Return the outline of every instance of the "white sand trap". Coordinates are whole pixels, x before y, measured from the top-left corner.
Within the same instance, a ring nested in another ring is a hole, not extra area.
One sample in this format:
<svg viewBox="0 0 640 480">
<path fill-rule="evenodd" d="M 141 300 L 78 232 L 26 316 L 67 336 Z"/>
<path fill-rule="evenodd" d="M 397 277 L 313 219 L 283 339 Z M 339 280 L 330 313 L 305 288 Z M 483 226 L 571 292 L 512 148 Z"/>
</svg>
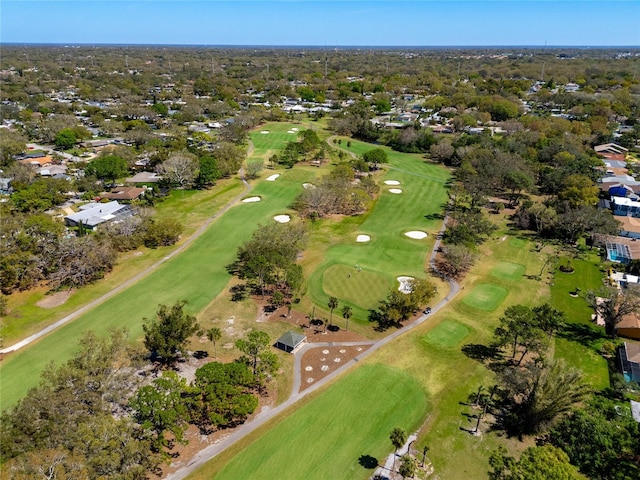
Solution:
<svg viewBox="0 0 640 480">
<path fill-rule="evenodd" d="M 398 288 L 399 291 L 403 293 L 407 294 L 411 293 L 411 288 L 409 284 L 410 281 L 415 279 L 413 277 L 405 276 L 400 276 L 396 278 L 400 284 Z"/>
<path fill-rule="evenodd" d="M 282 214 L 284 215 L 277 215 L 273 217 L 275 221 L 279 222 L 280 223 L 288 223 L 291 219 L 292 218 L 288 215 Z"/>
<path fill-rule="evenodd" d="M 356 242 L 361 242 L 361 243 L 370 241 L 370 236 L 368 235 L 360 234 L 362 235 L 358 235 L 356 239 Z"/>
<path fill-rule="evenodd" d="M 255 197 L 249 197 L 242 200 L 243 203 L 250 203 L 259 202 L 261 201 L 261 197 L 253 196 Z"/>
<path fill-rule="evenodd" d="M 273 174 L 265 179 L 268 181 L 274 181 L 281 175 L 279 174 Z"/>
<path fill-rule="evenodd" d="M 400 182 L 395 180 L 387 180 L 383 182 L 387 185 L 400 185 Z"/>
<path fill-rule="evenodd" d="M 409 231 L 405 233 L 406 236 L 411 238 L 414 239 L 422 239 L 427 238 L 428 234 L 422 231 Z"/>
<path fill-rule="evenodd" d="M 288 134 L 295 134 L 296 132 L 292 130 L 287 131 Z"/>
<path fill-rule="evenodd" d="M 299 129 L 295 127 L 290 129 L 293 130 L 291 131 L 297 132 Z"/>
<path fill-rule="evenodd" d="M 389 192 L 395 194 L 401 194 L 403 190 L 395 188 L 391 188 L 390 190 L 389 188 Z"/>
<path fill-rule="evenodd" d="M 303 183 L 303 188 L 308 189 L 312 189 L 317 187 L 314 184 L 310 183 Z"/>
<path fill-rule="evenodd" d="M 262 134 L 269 134 L 270 132 L 265 130 L 260 132 Z"/>
</svg>

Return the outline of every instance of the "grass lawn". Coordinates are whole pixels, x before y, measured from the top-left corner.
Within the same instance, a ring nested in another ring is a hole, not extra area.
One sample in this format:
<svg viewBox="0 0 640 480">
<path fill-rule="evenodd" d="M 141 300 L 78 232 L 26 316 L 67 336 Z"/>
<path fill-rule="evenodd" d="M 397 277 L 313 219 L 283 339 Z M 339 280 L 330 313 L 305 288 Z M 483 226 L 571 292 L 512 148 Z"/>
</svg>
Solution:
<svg viewBox="0 0 640 480">
<path fill-rule="evenodd" d="M 563 359 L 571 366 L 578 368 L 582 371 L 587 381 L 597 390 L 609 386 L 609 375 L 607 361 L 598 352 L 602 344 L 607 338 L 603 327 L 596 326 L 591 319 L 592 310 L 582 296 L 572 297 L 568 292 L 574 292 L 577 286 L 582 294 L 590 290 L 596 291 L 603 286 L 602 274 L 599 268 L 599 260 L 596 255 L 581 259 L 571 259 L 575 272 L 568 274 L 556 270 L 551 288 L 551 306 L 564 311 L 567 317 L 567 325 L 555 340 L 555 357 Z"/>
<path fill-rule="evenodd" d="M 422 337 L 422 340 L 425 344 L 440 347 L 451 348 L 457 345 L 470 333 L 470 329 L 465 325 L 452 320 L 447 320 L 440 323 L 428 333 Z"/>
<path fill-rule="evenodd" d="M 326 306 L 330 295 L 336 296 L 340 302 L 351 305 L 353 309 L 352 322 L 363 324 L 367 323 L 368 310 L 385 297 L 388 289 L 397 287 L 396 276 L 409 276 L 425 279 L 426 257 L 432 246 L 442 221 L 438 216 L 446 199 L 445 185 L 450 173 L 442 167 L 425 163 L 419 156 L 394 152 L 382 146 L 390 156 L 387 171 L 379 173 L 380 196 L 374 208 L 366 215 L 354 221 L 348 218 L 333 223 L 326 231 L 328 242 L 337 238 L 333 243 L 316 246 L 324 252 L 318 266 L 313 268 L 309 281 L 310 298 L 317 306 Z M 376 291 L 356 293 L 356 299 L 350 288 L 343 290 L 331 282 L 338 280 L 340 284 L 353 280 L 356 275 L 376 279 Z M 411 239 L 404 234 L 412 230 L 424 231 L 430 235 L 421 240 Z M 389 186 L 384 184 L 384 180 L 394 180 L 401 183 L 395 187 L 402 189 L 402 194 L 389 193 Z M 365 143 L 352 140 L 352 148 L 363 152 L 376 147 Z M 348 278 L 348 271 L 338 270 L 343 277 L 333 274 L 336 266 L 353 266 L 352 277 Z M 371 242 L 358 243 L 354 240 L 360 233 L 371 236 Z M 356 274 L 354 265 L 359 265 L 362 271 Z M 384 284 L 378 281 L 384 276 Z"/>
<path fill-rule="evenodd" d="M 424 391 L 415 379 L 400 370 L 379 364 L 372 364 L 361 367 L 346 376 L 293 412 L 276 425 L 264 427 L 258 439 L 224 465 L 226 459 L 233 451 L 224 454 L 188 478 L 195 479 L 209 479 L 215 476 L 217 480 L 247 478 L 321 480 L 343 478 L 365 479 L 373 472 L 359 464 L 359 457 L 369 455 L 381 462 L 390 450 L 389 434 L 393 428 L 400 427 L 411 433 L 418 427 L 426 411 L 427 401 Z"/>
<path fill-rule="evenodd" d="M 494 311 L 500 306 L 507 296 L 508 292 L 506 289 L 496 285 L 488 284 L 478 284 L 470 293 L 465 296 L 464 303 L 467 305 L 480 310 L 489 311 Z"/>
<path fill-rule="evenodd" d="M 491 275 L 498 278 L 509 281 L 514 282 L 520 281 L 524 275 L 525 269 L 523 265 L 515 263 L 509 262 L 499 262 L 493 269 L 491 272 Z"/>
<path fill-rule="evenodd" d="M 382 274 L 370 271 L 362 271 L 358 272 L 354 265 L 335 264 L 324 270 L 323 283 L 325 286 L 325 292 L 329 295 L 350 303 L 357 304 L 367 309 L 376 307 L 380 299 L 386 296 L 388 289 L 388 277 Z"/>
</svg>

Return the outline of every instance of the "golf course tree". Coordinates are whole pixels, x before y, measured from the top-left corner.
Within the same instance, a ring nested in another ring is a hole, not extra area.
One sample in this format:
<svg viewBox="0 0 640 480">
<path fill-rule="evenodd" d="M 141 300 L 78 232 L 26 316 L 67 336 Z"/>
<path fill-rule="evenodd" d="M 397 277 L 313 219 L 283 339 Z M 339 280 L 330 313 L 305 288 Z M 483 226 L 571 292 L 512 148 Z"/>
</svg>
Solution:
<svg viewBox="0 0 640 480">
<path fill-rule="evenodd" d="M 218 358 L 217 357 L 217 350 L 216 343 L 220 340 L 222 336 L 222 332 L 220 328 L 218 327 L 211 327 L 207 332 L 207 338 L 213 343 L 214 347 L 214 357 Z"/>
<path fill-rule="evenodd" d="M 216 429 L 235 426 L 245 421 L 248 415 L 254 412 L 258 404 L 257 398 L 251 391 L 254 385 L 254 378 L 249 366 L 241 362 L 235 362 L 224 364 L 217 362 L 209 362 L 196 370 L 194 383 L 189 393 L 189 407 L 191 411 L 191 421 L 199 427 L 201 431 L 206 432 Z"/>
<path fill-rule="evenodd" d="M 98 337 L 90 331 L 80 341 L 78 351 L 63 365 L 50 365 L 43 374 L 39 383 L 13 408 L 5 411 L 0 418 L 0 457 L 2 465 L 0 476 L 11 478 L 132 479 L 142 478 L 157 465 L 158 460 L 151 452 L 151 441 L 129 417 L 112 413 L 126 409 L 127 403 L 126 397 L 136 386 L 136 379 L 130 372 L 135 368 L 127 330 L 111 330 L 109 337 Z M 42 471 L 57 476 L 43 477 Z"/>
<path fill-rule="evenodd" d="M 409 293 L 400 292 L 397 287 L 391 288 L 386 298 L 380 302 L 378 309 L 369 311 L 369 321 L 377 323 L 376 330 L 380 331 L 384 331 L 391 327 L 401 328 L 403 322 L 409 318 L 419 309 L 427 304 L 435 295 L 437 291 L 435 286 L 427 280 L 423 279 L 413 279 L 408 281 L 408 289 Z"/>
<path fill-rule="evenodd" d="M 164 371 L 161 377 L 155 379 L 152 384 L 141 387 L 131 399 L 129 405 L 133 412 L 133 417 L 141 427 L 152 435 L 152 448 L 154 452 L 166 455 L 166 450 L 171 450 L 173 443 L 169 438 L 173 438 L 178 442 L 184 443 L 184 433 L 189 424 L 190 418 L 188 407 L 184 399 L 186 395 L 188 387 L 186 379 L 178 376 L 176 372 L 170 371 Z M 170 437 L 165 434 L 170 433 Z"/>
<path fill-rule="evenodd" d="M 589 392 L 589 387 L 584 381 L 582 374 L 579 370 L 567 367 L 564 362 L 553 360 L 528 362 L 522 367 L 513 366 L 502 369 L 499 373 L 499 389 L 497 393 L 502 400 L 501 407 L 502 411 L 498 413 L 499 424 L 508 434 L 517 436 L 534 434 L 538 434 L 547 430 L 562 417 L 571 411 L 572 407 L 585 399 Z"/>
<path fill-rule="evenodd" d="M 347 305 L 344 305 L 341 310 L 342 316 L 346 321 L 346 326 L 345 330 L 348 331 L 349 321 L 353 314 L 353 310 L 351 306 Z"/>
<path fill-rule="evenodd" d="M 332 296 L 333 297 L 330 297 L 327 305 L 330 310 L 330 315 L 329 326 L 332 326 L 332 317 L 334 309 L 338 307 L 339 303 L 337 298 Z"/>
<path fill-rule="evenodd" d="M 495 346 L 501 347 L 509 345 L 512 351 L 511 359 L 515 359 L 516 354 L 520 351 L 521 355 L 517 363 L 519 366 L 527 354 L 531 352 L 541 355 L 545 352 L 548 347 L 548 337 L 540 327 L 539 318 L 532 309 L 524 305 L 514 305 L 507 308 L 500 320 L 500 324 L 494 331 Z"/>
<path fill-rule="evenodd" d="M 259 227 L 253 234 L 251 239 L 239 247 L 235 262 L 227 267 L 228 271 L 247 281 L 249 287 L 264 298 L 267 292 L 272 294 L 276 291 L 282 292 L 287 302 L 302 285 L 303 280 L 301 267 L 296 263 L 298 253 L 302 250 L 305 239 L 305 230 L 303 224 L 288 224 L 275 223 Z"/>
<path fill-rule="evenodd" d="M 153 359 L 166 366 L 170 366 L 186 353 L 186 346 L 188 339 L 198 331 L 199 327 L 195 316 L 189 315 L 184 311 L 185 300 L 177 302 L 170 307 L 162 304 L 158 307 L 155 320 L 144 319 L 143 327 L 144 333 L 144 344 Z"/>
<path fill-rule="evenodd" d="M 381 164 L 387 163 L 388 157 L 386 151 L 382 148 L 376 148 L 365 152 L 362 156 L 363 160 L 369 165 L 369 170 L 378 170 Z"/>
<path fill-rule="evenodd" d="M 478 256 L 476 252 L 471 248 L 462 244 L 453 244 L 449 245 L 444 245 L 441 249 L 443 255 L 436 260 L 436 274 L 444 278 L 459 278 L 473 266 Z"/>
<path fill-rule="evenodd" d="M 163 181 L 174 187 L 182 189 L 191 187 L 194 183 L 197 177 L 199 164 L 196 156 L 188 151 L 174 152 L 169 158 L 157 167 L 158 172 L 163 176 Z"/>
<path fill-rule="evenodd" d="M 594 310 L 596 314 L 602 318 L 605 324 L 605 332 L 613 338 L 617 337 L 616 330 L 616 326 L 625 316 L 638 313 L 640 312 L 640 289 L 634 286 L 630 286 L 622 292 L 612 287 L 604 287 L 597 291 L 588 291 L 586 294 L 587 301 Z"/>
<path fill-rule="evenodd" d="M 418 462 L 414 457 L 409 454 L 406 454 L 400 457 L 400 464 L 398 468 L 398 472 L 403 478 L 413 478 L 417 471 L 418 466 Z"/>
<path fill-rule="evenodd" d="M 395 458 L 397 455 L 398 449 L 404 445 L 407 440 L 407 435 L 406 431 L 399 427 L 395 427 L 390 433 L 389 438 L 395 450 L 394 453 L 394 460 L 393 464 L 395 469 Z"/>
<path fill-rule="evenodd" d="M 276 373 L 279 367 L 279 358 L 270 350 L 271 342 L 269 335 L 265 332 L 256 330 L 252 330 L 248 334 L 246 339 L 238 339 L 235 343 L 236 348 L 242 352 L 245 356 L 240 357 L 237 361 L 246 365 L 250 368 L 253 375 L 254 385 L 260 392 L 264 388 L 268 379 Z"/>
<path fill-rule="evenodd" d="M 492 470 L 488 472 L 489 480 L 519 480 L 525 478 L 529 480 L 546 480 L 550 479 L 563 480 L 586 480 L 584 476 L 580 474 L 575 466 L 570 463 L 567 454 L 560 449 L 549 445 L 539 447 L 529 447 L 523 452 L 518 460 L 508 455 L 505 448 L 501 446 L 491 454 L 489 461 Z"/>
</svg>

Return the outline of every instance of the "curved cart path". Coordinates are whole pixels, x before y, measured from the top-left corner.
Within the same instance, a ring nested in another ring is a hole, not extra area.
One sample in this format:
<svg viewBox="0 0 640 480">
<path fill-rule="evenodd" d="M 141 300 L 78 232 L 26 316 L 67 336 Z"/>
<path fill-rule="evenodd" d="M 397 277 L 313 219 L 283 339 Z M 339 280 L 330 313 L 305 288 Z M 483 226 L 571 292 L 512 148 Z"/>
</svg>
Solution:
<svg viewBox="0 0 640 480">
<path fill-rule="evenodd" d="M 0 354 L 4 354 L 16 351 L 53 331 L 63 325 L 75 319 L 120 292 L 136 283 L 155 269 L 167 261 L 178 255 L 191 245 L 195 240 L 205 232 L 212 222 L 225 212 L 251 191 L 252 187 L 246 180 L 244 174 L 244 170 L 240 169 L 239 173 L 242 181 L 245 187 L 243 191 L 231 200 L 223 207 L 212 216 L 206 220 L 204 224 L 177 248 L 169 254 L 100 297 L 86 304 L 77 310 L 21 341 L 0 350 Z M 247 156 L 253 151 L 253 145 L 250 141 Z"/>
<path fill-rule="evenodd" d="M 307 344 L 295 352 L 294 367 L 294 379 L 291 397 L 277 407 L 262 411 L 252 420 L 244 424 L 229 435 L 199 451 L 185 466 L 166 476 L 164 480 L 181 480 L 235 443 L 291 407 L 301 399 L 314 392 L 374 352 L 425 322 L 427 318 L 446 306 L 461 291 L 458 283 L 453 279 L 447 279 L 451 289 L 446 297 L 433 307 L 430 314 L 423 314 L 411 323 L 376 342 L 324 342 Z M 357 345 L 370 345 L 370 347 L 327 376 L 319 380 L 311 386 L 300 392 L 301 376 L 301 360 L 304 353 L 313 348 L 321 347 L 352 346 Z M 435 269 L 435 257 L 440 245 L 448 219 L 446 214 L 429 259 L 430 268 Z"/>
</svg>

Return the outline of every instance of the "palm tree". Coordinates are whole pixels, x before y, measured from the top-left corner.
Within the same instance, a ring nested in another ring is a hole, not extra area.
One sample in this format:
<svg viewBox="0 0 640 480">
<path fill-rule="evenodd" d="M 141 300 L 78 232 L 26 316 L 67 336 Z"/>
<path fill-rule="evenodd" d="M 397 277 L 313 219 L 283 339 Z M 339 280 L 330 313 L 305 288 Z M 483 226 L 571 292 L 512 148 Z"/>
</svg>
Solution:
<svg viewBox="0 0 640 480">
<path fill-rule="evenodd" d="M 398 449 L 403 446 L 407 439 L 407 435 L 405 431 L 401 428 L 395 427 L 391 432 L 389 437 L 391 442 L 395 449 L 393 465 L 393 470 L 395 470 L 395 457 L 396 459 Z"/>
<path fill-rule="evenodd" d="M 334 309 L 338 307 L 338 299 L 335 297 L 330 297 L 328 302 L 328 306 L 330 309 L 330 318 L 329 325 L 332 325 L 332 314 Z"/>
<path fill-rule="evenodd" d="M 352 308 L 348 305 L 344 305 L 342 309 L 342 315 L 343 317 L 346 321 L 346 331 L 348 331 L 349 320 L 352 315 Z"/>
<path fill-rule="evenodd" d="M 221 339 L 222 334 L 221 329 L 218 327 L 213 327 L 207 331 L 207 338 L 213 343 L 214 347 L 214 357 L 217 358 L 217 351 L 216 342 Z"/>
</svg>

